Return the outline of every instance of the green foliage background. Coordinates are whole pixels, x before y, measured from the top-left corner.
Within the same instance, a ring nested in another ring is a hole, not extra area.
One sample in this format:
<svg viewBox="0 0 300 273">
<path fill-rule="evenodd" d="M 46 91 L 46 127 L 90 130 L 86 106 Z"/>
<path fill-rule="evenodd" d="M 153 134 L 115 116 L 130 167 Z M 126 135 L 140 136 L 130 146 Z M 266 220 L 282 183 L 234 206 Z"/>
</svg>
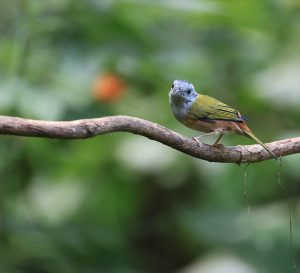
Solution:
<svg viewBox="0 0 300 273">
<path fill-rule="evenodd" d="M 54 140 L 5 136 L 0 136 L 0 272 L 12 273 L 27 272 L 67 273 L 72 272 L 119 272 L 126 273 L 175 272 L 188 273 L 237 272 L 241 273 L 270 272 L 274 273 L 293 272 L 289 240 L 289 213 L 285 193 L 278 183 L 278 171 L 289 193 L 293 206 L 293 243 L 295 260 L 300 267 L 299 204 L 300 185 L 299 154 L 283 158 L 281 170 L 276 160 L 250 165 L 247 169 L 247 193 L 252 213 L 248 215 L 244 192 L 244 169 L 233 164 L 220 164 L 204 162 L 187 156 L 150 140 L 126 133 L 117 133 L 82 141 Z M 197 134 L 178 123 L 171 114 L 167 94 L 174 79 L 185 79 L 193 82 L 199 91 L 217 98 L 239 109 L 249 120 L 249 126 L 264 142 L 299 135 L 300 107 L 300 5 L 298 0 L 162 1 L 114 0 L 46 0 L 0 0 L 0 113 L 36 119 L 67 120 L 114 115 L 133 115 L 159 123 L 183 134 L 193 136 Z M 116 73 L 127 83 L 127 91 L 121 99 L 113 103 L 101 103 L 93 97 L 91 89 L 94 80 L 106 72 Z M 227 145 L 250 144 L 251 140 L 237 136 L 226 136 L 223 143 Z"/>
</svg>

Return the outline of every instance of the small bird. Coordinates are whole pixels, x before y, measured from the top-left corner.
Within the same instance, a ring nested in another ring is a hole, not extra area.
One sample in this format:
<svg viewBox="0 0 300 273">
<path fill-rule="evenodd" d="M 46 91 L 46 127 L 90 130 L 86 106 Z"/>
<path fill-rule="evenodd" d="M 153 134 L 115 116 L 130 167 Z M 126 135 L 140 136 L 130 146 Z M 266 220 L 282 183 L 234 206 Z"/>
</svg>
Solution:
<svg viewBox="0 0 300 273">
<path fill-rule="evenodd" d="M 194 85 L 184 80 L 175 80 L 169 92 L 169 103 L 170 101 L 172 111 L 177 120 L 184 124 L 186 126 L 192 129 L 206 133 L 205 135 L 215 134 L 219 135 L 214 145 L 217 145 L 224 134 L 229 133 L 235 133 L 239 135 L 246 136 L 254 140 L 264 148 L 276 159 L 277 159 L 276 155 L 261 141 L 254 135 L 247 125 L 244 118 L 238 111 L 227 105 L 211 97 L 196 93 Z"/>
</svg>

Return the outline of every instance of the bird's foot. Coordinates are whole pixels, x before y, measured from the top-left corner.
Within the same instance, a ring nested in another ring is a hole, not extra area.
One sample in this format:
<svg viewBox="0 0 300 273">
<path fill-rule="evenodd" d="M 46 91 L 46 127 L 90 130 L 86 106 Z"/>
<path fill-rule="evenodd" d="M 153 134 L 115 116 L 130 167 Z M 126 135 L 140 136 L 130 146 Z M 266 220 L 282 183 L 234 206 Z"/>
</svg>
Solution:
<svg viewBox="0 0 300 273">
<path fill-rule="evenodd" d="M 211 146 L 218 148 L 224 148 L 224 145 L 220 143 L 215 143 Z"/>
<path fill-rule="evenodd" d="M 201 144 L 201 143 L 199 139 L 201 138 L 199 137 L 192 137 L 191 139 L 197 142 L 197 143 L 200 148 Z"/>
</svg>

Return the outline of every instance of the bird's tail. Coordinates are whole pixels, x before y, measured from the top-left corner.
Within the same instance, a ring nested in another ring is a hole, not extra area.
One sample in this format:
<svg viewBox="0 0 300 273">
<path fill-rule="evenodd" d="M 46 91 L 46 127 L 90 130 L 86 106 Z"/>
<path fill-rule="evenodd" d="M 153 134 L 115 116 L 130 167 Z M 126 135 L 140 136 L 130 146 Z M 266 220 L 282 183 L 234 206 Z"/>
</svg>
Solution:
<svg viewBox="0 0 300 273">
<path fill-rule="evenodd" d="M 261 141 L 254 135 L 250 129 L 245 123 L 241 123 L 240 125 L 239 123 L 239 126 L 244 133 L 249 137 L 255 141 L 259 144 L 271 154 L 273 158 L 278 159 L 276 155 Z"/>
</svg>

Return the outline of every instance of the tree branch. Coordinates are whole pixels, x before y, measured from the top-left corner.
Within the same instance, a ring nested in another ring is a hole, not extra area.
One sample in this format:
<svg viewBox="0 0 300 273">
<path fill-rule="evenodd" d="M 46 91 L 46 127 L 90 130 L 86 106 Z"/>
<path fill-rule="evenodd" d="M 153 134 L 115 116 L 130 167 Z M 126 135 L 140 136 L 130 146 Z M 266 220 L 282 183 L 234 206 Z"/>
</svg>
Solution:
<svg viewBox="0 0 300 273">
<path fill-rule="evenodd" d="M 194 157 L 212 162 L 233 163 L 252 163 L 266 160 L 271 158 L 270 154 L 258 144 L 251 145 L 224 147 L 214 147 L 210 145 L 196 142 L 195 140 L 183 136 L 158 124 L 153 123 L 149 121 L 133 117 L 125 116 L 111 116 L 93 119 L 86 119 L 70 121 L 46 121 L 26 119 L 16 117 L 0 116 L 0 134 L 5 135 L 27 136 L 60 139 L 83 139 L 113 132 L 129 132 L 147 137 Z M 300 152 L 300 137 L 271 142 L 267 144 L 270 148 L 278 157 L 298 153 Z"/>
</svg>

